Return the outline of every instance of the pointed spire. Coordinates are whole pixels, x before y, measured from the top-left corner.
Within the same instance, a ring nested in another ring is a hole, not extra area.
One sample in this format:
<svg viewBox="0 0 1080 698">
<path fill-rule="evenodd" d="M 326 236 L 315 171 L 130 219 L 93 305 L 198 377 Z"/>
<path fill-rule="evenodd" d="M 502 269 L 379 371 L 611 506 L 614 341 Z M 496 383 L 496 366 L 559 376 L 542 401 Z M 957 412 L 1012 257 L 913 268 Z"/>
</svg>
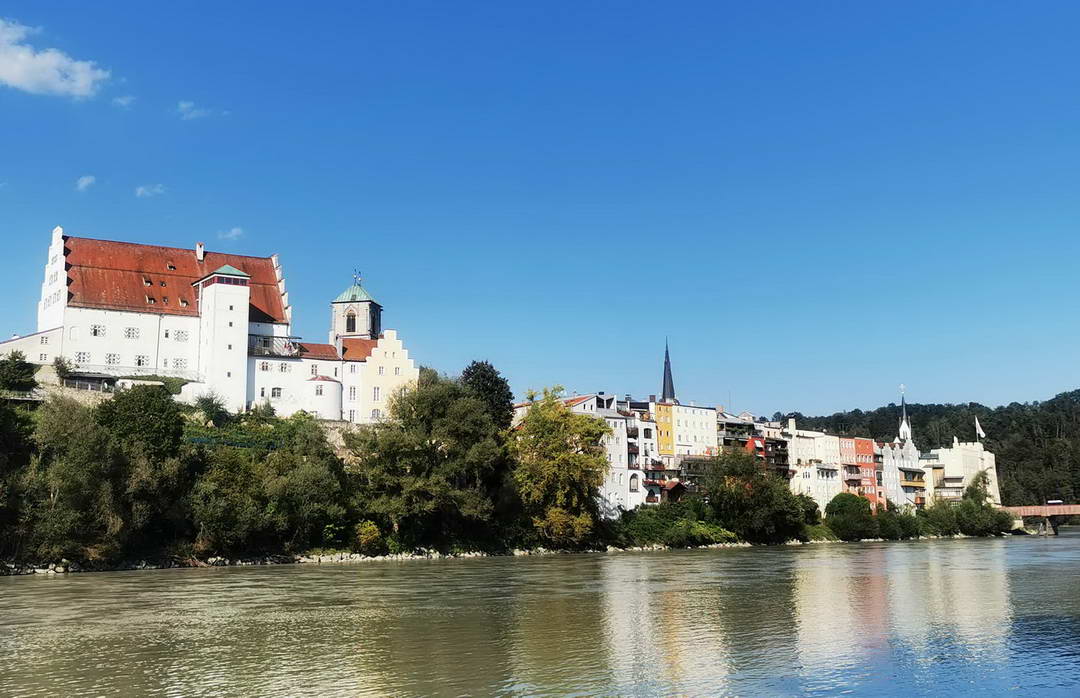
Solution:
<svg viewBox="0 0 1080 698">
<path fill-rule="evenodd" d="M 902 441 L 907 441 L 912 439 L 912 431 L 910 423 L 906 413 L 906 401 L 904 393 L 905 389 L 905 386 L 901 384 L 900 388 L 901 392 L 901 407 L 902 413 L 899 428 L 898 439 Z"/>
<path fill-rule="evenodd" d="M 671 367 L 668 342 L 665 337 L 665 350 L 663 376 L 663 380 L 661 402 L 675 402 L 676 399 Z"/>
</svg>

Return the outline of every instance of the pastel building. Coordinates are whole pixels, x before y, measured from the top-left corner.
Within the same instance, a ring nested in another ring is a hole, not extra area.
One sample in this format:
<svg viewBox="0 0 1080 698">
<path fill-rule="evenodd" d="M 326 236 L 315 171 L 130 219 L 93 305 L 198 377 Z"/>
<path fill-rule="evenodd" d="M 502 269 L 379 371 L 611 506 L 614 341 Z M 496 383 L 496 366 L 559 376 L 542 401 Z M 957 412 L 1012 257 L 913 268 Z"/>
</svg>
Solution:
<svg viewBox="0 0 1080 698">
<path fill-rule="evenodd" d="M 57 227 L 51 235 L 38 310 L 37 332 L 0 343 L 0 354 L 21 350 L 32 363 L 50 364 L 59 356 L 74 364 L 76 372 L 104 380 L 170 377 L 186 380 L 178 399 L 189 402 L 207 393 L 218 396 L 232 412 L 269 402 L 282 417 L 302 409 L 323 419 L 365 423 L 383 418 L 392 394 L 418 378 L 418 370 L 395 330 L 381 330 L 381 309 L 357 280 L 332 303 L 329 343 L 306 343 L 292 333 L 292 311 L 279 256 L 259 257 L 207 251 L 201 242 L 188 249 L 74 237 Z"/>
</svg>

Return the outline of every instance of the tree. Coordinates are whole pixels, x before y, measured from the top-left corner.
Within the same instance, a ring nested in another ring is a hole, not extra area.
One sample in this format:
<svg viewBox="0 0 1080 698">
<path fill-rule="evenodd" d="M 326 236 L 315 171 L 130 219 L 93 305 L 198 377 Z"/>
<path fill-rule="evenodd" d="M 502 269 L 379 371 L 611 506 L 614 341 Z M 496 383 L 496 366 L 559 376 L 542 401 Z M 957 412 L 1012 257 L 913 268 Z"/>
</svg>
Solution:
<svg viewBox="0 0 1080 698">
<path fill-rule="evenodd" d="M 0 404 L 0 559 L 14 557 L 17 551 L 16 545 L 18 536 L 16 528 L 23 502 L 19 485 L 20 478 L 30 461 L 32 445 L 30 441 L 32 431 L 31 422 L 27 412 L 14 409 L 6 404 Z"/>
<path fill-rule="evenodd" d="M 841 492 L 834 497 L 826 507 L 825 516 L 825 524 L 842 540 L 849 541 L 878 537 L 878 526 L 871 509 L 870 500 L 851 493 Z"/>
<path fill-rule="evenodd" d="M 740 451 L 723 451 L 708 467 L 704 481 L 709 503 L 713 507 L 717 521 L 724 527 L 748 542 L 775 544 L 798 538 L 801 534 L 807 515 L 803 503 L 790 490 L 786 481 L 763 469 L 753 455 Z"/>
<path fill-rule="evenodd" d="M 511 449 L 516 461 L 514 477 L 519 495 L 536 532 L 543 540 L 561 546 L 582 544 L 592 533 L 597 523 L 599 488 L 603 482 L 609 466 L 601 441 L 611 430 L 602 419 L 572 412 L 561 399 L 561 387 L 545 389 L 539 401 L 530 396 L 531 405 L 511 438 Z"/>
<path fill-rule="evenodd" d="M 816 501 L 810 496 L 806 494 L 797 494 L 796 498 L 803 512 L 804 523 L 809 526 L 817 525 L 821 523 L 821 514 L 820 509 Z"/>
<path fill-rule="evenodd" d="M 72 374 L 75 369 L 75 367 L 73 363 L 64 357 L 59 355 L 54 358 L 53 365 L 54 370 L 58 378 L 62 380 L 67 378 Z"/>
<path fill-rule="evenodd" d="M 181 440 L 183 425 L 180 409 L 169 393 L 159 386 L 143 385 L 118 392 L 112 399 L 101 403 L 97 408 L 97 421 L 104 426 L 125 445 L 140 444 L 150 457 L 162 459 L 176 454 Z"/>
<path fill-rule="evenodd" d="M 127 533 L 123 502 L 125 458 L 110 432 L 98 423 L 93 410 L 68 399 L 52 399 L 39 408 L 34 438 L 39 452 L 27 472 L 24 480 L 27 526 L 25 533 L 29 538 L 29 552 L 41 559 L 57 559 L 62 556 L 101 559 L 115 558 L 123 550 Z"/>
<path fill-rule="evenodd" d="M 0 389 L 24 392 L 32 390 L 38 385 L 35 379 L 36 366 L 26 361 L 25 355 L 19 351 L 13 351 L 0 359 Z"/>
<path fill-rule="evenodd" d="M 463 370 L 460 381 L 485 403 L 495 425 L 502 430 L 510 427 L 513 416 L 513 395 L 508 382 L 492 364 L 487 361 L 473 361 Z"/>
<path fill-rule="evenodd" d="M 459 536 L 489 535 L 495 493 L 508 465 L 505 446 L 485 404 L 461 383 L 426 371 L 418 384 L 391 399 L 388 417 L 379 423 L 361 426 L 343 437 L 355 463 L 350 470 L 355 495 L 354 508 L 385 524 L 394 545 L 407 550 L 423 544 L 445 544 Z"/>
</svg>

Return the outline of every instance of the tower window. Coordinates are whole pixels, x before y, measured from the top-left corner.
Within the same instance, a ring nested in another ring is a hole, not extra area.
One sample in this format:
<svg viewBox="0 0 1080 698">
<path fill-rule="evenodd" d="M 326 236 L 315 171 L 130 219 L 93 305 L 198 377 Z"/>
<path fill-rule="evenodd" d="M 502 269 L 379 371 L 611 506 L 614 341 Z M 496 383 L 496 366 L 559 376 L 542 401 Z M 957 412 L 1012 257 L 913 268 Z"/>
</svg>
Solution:
<svg viewBox="0 0 1080 698">
<path fill-rule="evenodd" d="M 315 395 L 318 396 L 322 396 L 323 394 L 323 386 L 318 384 L 315 388 Z"/>
<path fill-rule="evenodd" d="M 354 333 L 356 330 L 356 314 L 351 310 L 346 313 L 346 327 L 345 329 L 346 333 Z"/>
</svg>

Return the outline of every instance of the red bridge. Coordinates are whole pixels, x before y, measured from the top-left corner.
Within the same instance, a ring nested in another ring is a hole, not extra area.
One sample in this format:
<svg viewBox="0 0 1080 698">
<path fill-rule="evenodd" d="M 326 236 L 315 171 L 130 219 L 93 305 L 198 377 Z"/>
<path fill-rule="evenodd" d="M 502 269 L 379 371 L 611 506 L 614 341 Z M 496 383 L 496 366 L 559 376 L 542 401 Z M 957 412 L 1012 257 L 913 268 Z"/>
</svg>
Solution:
<svg viewBox="0 0 1080 698">
<path fill-rule="evenodd" d="M 1018 517 L 1035 517 L 1068 516 L 1080 515 L 1080 504 L 1049 504 L 1045 505 L 1036 505 L 1026 506 L 1004 507 L 1002 508 Z"/>
</svg>

